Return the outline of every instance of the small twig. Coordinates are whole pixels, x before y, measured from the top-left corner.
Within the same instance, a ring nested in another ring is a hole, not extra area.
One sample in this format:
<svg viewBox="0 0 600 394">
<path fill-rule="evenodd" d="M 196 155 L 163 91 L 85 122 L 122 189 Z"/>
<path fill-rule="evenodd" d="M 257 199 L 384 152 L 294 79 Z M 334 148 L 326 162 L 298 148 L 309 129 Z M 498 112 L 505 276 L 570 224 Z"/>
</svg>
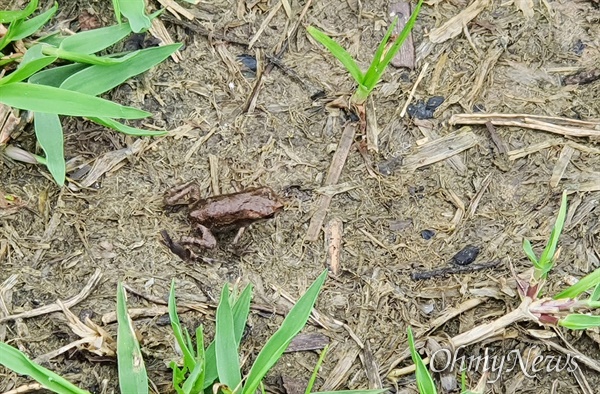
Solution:
<svg viewBox="0 0 600 394">
<path fill-rule="evenodd" d="M 195 23 L 189 22 L 184 20 L 180 20 L 172 16 L 167 14 L 163 14 L 160 18 L 169 22 L 186 28 L 194 32 L 207 37 L 216 39 L 222 41 L 247 47 L 249 46 L 249 42 L 232 37 L 222 34 L 211 31 Z M 266 46 L 259 44 L 255 44 L 254 47 L 257 48 L 263 48 Z"/>
<path fill-rule="evenodd" d="M 101 269 L 97 269 L 90 278 L 84 288 L 75 296 L 63 302 L 64 305 L 69 308 L 77 304 L 89 296 L 100 280 L 102 276 Z M 0 317 L 0 323 L 22 318 L 31 318 L 63 310 L 58 303 L 53 303 L 36 309 L 9 316 Z"/>
<path fill-rule="evenodd" d="M 348 124 L 344 129 L 337 149 L 331 162 L 329 170 L 323 186 L 329 186 L 337 183 L 353 142 L 356 129 L 356 124 Z M 321 195 L 318 200 L 317 205 L 317 209 L 313 215 L 310 222 L 308 231 L 305 239 L 311 243 L 317 240 L 328 209 L 333 196 L 325 195 Z"/>
<path fill-rule="evenodd" d="M 399 117 L 403 118 L 405 115 L 408 107 L 413 98 L 417 88 L 424 76 L 429 66 L 429 62 L 426 62 L 421 70 L 418 77 L 416 81 L 402 110 Z"/>
<path fill-rule="evenodd" d="M 506 154 L 508 150 L 505 143 L 504 142 L 501 138 L 496 131 L 496 129 L 492 123 L 488 121 L 488 122 L 485 123 L 487 129 L 490 134 L 490 136 L 497 149 L 499 154 Z"/>
<path fill-rule="evenodd" d="M 448 267 L 427 271 L 420 272 L 416 272 L 411 274 L 411 278 L 416 281 L 417 280 L 425 280 L 437 277 L 450 275 L 453 274 L 459 274 L 469 272 L 474 272 L 496 267 L 502 262 L 499 260 L 488 263 L 482 264 L 474 264 L 466 266 L 456 266 Z"/>
</svg>

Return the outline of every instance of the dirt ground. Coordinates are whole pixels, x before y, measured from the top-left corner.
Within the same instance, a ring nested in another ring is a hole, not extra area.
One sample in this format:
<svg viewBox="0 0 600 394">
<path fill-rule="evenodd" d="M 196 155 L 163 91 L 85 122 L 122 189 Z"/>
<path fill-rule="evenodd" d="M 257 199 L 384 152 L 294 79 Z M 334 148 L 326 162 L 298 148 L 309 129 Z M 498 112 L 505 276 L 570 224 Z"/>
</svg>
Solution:
<svg viewBox="0 0 600 394">
<path fill-rule="evenodd" d="M 249 333 L 242 347 L 251 360 L 283 318 L 268 309 L 287 310 L 291 304 L 282 295 L 296 299 L 327 265 L 327 250 L 322 231 L 318 242 L 305 242 L 306 231 L 348 114 L 327 104 L 352 92 L 355 83 L 332 56 L 307 36 L 304 26 L 312 24 L 338 39 L 366 68 L 390 21 L 387 1 L 314 2 L 281 59 L 281 65 L 263 77 L 253 113 L 243 112 L 257 79 L 236 57 L 242 54 L 259 55 L 259 72 L 295 23 L 305 3 L 291 0 L 291 19 L 281 6 L 251 49 L 246 46 L 278 1 L 220 1 L 187 6 L 196 18 L 191 23 L 208 31 L 209 35 L 163 19 L 174 41 L 184 43 L 179 64 L 170 60 L 114 90 L 111 99 L 153 112 L 141 125 L 171 130 L 169 137 L 132 139 L 79 119 L 65 119 L 67 159 L 91 165 L 109 153 L 137 145 L 121 162 L 87 188 L 57 188 L 45 170 L 3 159 L 0 188 L 24 201 L 23 208 L 0 211 L 0 282 L 17 275 L 8 309 L 12 315 L 76 296 L 97 269 L 102 275 L 99 285 L 70 310 L 78 316 L 86 315 L 115 336 L 116 324 L 101 321 L 114 310 L 117 281 L 122 281 L 147 298 L 129 293 L 129 308 L 145 308 L 148 315 L 135 318 L 150 378 L 160 394 L 170 392 L 169 361 L 178 358 L 163 309 L 151 314 L 152 298 L 165 300 L 172 278 L 176 279 L 178 300 L 213 306 L 225 282 L 253 283 L 255 304 L 265 307 L 251 313 Z M 452 158 L 412 170 L 404 167 L 427 135 L 431 141 L 455 132 L 462 126 L 450 124 L 451 115 L 463 113 L 496 113 L 556 116 L 585 120 L 600 119 L 600 82 L 565 84 L 565 77 L 582 71 L 597 72 L 600 47 L 600 12 L 595 1 L 541 0 L 508 2 L 478 1 L 484 8 L 446 41 L 433 44 L 430 33 L 470 5 L 467 0 L 431 1 L 424 5 L 413 33 L 417 62 L 414 70 L 389 68 L 373 97 L 369 121 L 379 133 L 378 152 L 366 151 L 364 136 L 358 133 L 339 180 L 345 190 L 333 196 L 325 222 L 337 217 L 344 223 L 340 275 L 331 275 L 316 305 L 326 323 L 312 323 L 304 330 L 328 336 L 331 347 L 316 384 L 318 390 L 396 386 L 398 392 L 416 392 L 414 375 L 399 376 L 395 383 L 385 378 L 391 370 L 412 364 L 399 358 L 405 350 L 408 324 L 423 338 L 445 339 L 512 310 L 519 302 L 510 267 L 519 273 L 530 267 L 520 245 L 526 236 L 540 252 L 555 220 L 563 188 L 569 190 L 569 208 L 560 257 L 547 289 L 549 295 L 600 266 L 600 166 L 598 138 L 566 136 L 523 127 L 496 126 L 497 144 L 484 124 L 463 130 L 475 139 L 475 145 Z M 195 179 L 206 196 L 234 191 L 235 187 L 271 186 L 285 201 L 285 210 L 274 219 L 249 226 L 235 245 L 234 234 L 220 234 L 218 248 L 200 253 L 205 261 L 184 263 L 161 243 L 160 230 L 167 230 L 175 240 L 192 232 L 184 210 L 171 212 L 162 205 L 166 190 Z M 544 339 L 535 336 L 536 325 L 523 324 L 507 329 L 503 337 L 463 349 L 465 355 L 506 354 L 511 350 L 561 356 L 548 342 L 575 347 L 600 365 L 599 338 L 592 332 L 547 331 L 559 335 Z M 60 312 L 30 318 L 0 322 L 0 337 L 35 358 L 78 339 Z M 579 373 L 553 372 L 527 377 L 517 369 L 501 374 L 486 393 L 580 393 L 583 379 L 593 388 L 600 384 L 599 368 L 581 365 Z M 93 393 L 118 392 L 115 360 L 73 349 L 43 364 Z M 306 382 L 317 360 L 316 351 L 286 354 L 265 382 L 269 392 L 295 392 L 293 382 Z M 496 268 L 415 281 L 410 274 L 450 266 L 451 257 L 469 244 L 481 248 L 476 263 L 498 262 Z M 82 11 L 98 15 L 103 26 L 113 22 L 105 1 L 62 1 L 56 21 L 76 31 Z M 428 122 L 399 114 L 425 65 L 429 64 L 414 93 L 413 105 L 438 95 L 446 99 Z M 182 324 L 192 329 L 202 322 L 210 329 L 215 314 L 211 308 L 181 313 Z M 482 303 L 428 332 L 442 312 L 473 298 Z M 27 382 L 0 368 L 0 391 L 4 392 Z M 35 150 L 33 131 L 27 129 L 15 143 Z M 482 370 L 466 373 L 470 386 L 475 387 Z M 556 164 L 561 156 L 568 162 L 562 177 Z"/>
</svg>

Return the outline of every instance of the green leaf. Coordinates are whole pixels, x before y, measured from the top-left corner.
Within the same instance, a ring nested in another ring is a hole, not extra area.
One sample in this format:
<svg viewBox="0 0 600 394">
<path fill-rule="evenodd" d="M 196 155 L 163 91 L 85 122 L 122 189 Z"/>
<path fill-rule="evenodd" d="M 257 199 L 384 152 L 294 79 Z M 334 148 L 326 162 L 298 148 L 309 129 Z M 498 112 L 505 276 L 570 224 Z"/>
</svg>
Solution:
<svg viewBox="0 0 600 394">
<path fill-rule="evenodd" d="M 235 338 L 234 323 L 232 310 L 229 301 L 229 289 L 227 283 L 223 288 L 216 314 L 215 347 L 216 363 L 219 382 L 228 386 L 231 390 L 235 390 L 241 382 L 241 378 L 238 348 Z"/>
<path fill-rule="evenodd" d="M 98 56 L 82 53 L 69 51 L 46 44 L 42 44 L 44 54 L 51 56 L 55 56 L 61 59 L 67 60 L 75 62 L 96 65 L 112 65 L 122 63 L 134 55 L 134 53 L 130 53 L 118 58 L 110 56 Z"/>
<path fill-rule="evenodd" d="M 202 325 L 200 325 L 196 331 L 197 352 L 196 363 L 182 387 L 185 394 L 200 393 L 202 390 L 204 385 L 206 368 L 205 367 L 204 340 Z"/>
<path fill-rule="evenodd" d="M 324 270 L 302 297 L 298 300 L 296 304 L 290 311 L 284 320 L 281 326 L 272 336 L 260 352 L 252 366 L 243 389 L 243 394 L 253 394 L 266 374 L 281 356 L 292 340 L 302 329 L 308 320 L 321 288 L 327 277 L 327 270 Z"/>
<path fill-rule="evenodd" d="M 10 23 L 17 20 L 26 18 L 35 12 L 37 8 L 38 4 L 38 0 L 32 0 L 27 6 L 24 10 L 18 10 L 0 11 L 0 23 Z"/>
<path fill-rule="evenodd" d="M 139 136 L 159 136 L 168 134 L 168 132 L 163 130 L 148 130 L 140 129 L 126 125 L 109 118 L 89 117 L 89 120 L 104 126 L 128 135 Z"/>
<path fill-rule="evenodd" d="M 131 27 L 127 24 L 121 24 L 80 32 L 74 35 L 68 36 L 63 39 L 60 44 L 60 49 L 70 52 L 88 54 L 92 54 L 108 48 L 121 40 L 131 33 Z"/>
<path fill-rule="evenodd" d="M 164 46 L 148 48 L 131 53 L 128 59 L 119 64 L 107 66 L 108 65 L 94 65 L 78 72 L 65 80 L 61 87 L 65 89 L 77 91 L 93 95 L 97 95 L 105 92 L 121 84 L 128 79 L 145 71 L 160 63 L 181 47 L 181 44 L 173 44 Z"/>
<path fill-rule="evenodd" d="M 567 194 L 565 190 L 562 195 L 561 204 L 556 221 L 551 233 L 549 241 L 541 256 L 540 255 L 539 263 L 541 271 L 540 274 L 540 278 L 546 278 L 547 274 L 551 270 L 554 263 L 553 259 L 557 246 L 559 238 L 563 229 L 567 210 Z"/>
<path fill-rule="evenodd" d="M 20 40 L 29 36 L 33 34 L 39 30 L 53 17 L 56 12 L 58 8 L 58 3 L 55 2 L 54 6 L 48 10 L 43 13 L 25 21 L 19 24 L 18 28 L 13 30 L 11 36 L 11 41 L 15 41 Z"/>
<path fill-rule="evenodd" d="M 0 85 L 22 81 L 29 77 L 56 60 L 56 57 L 48 57 L 42 54 L 41 47 L 40 45 L 35 45 L 29 49 L 23 58 L 21 63 L 15 71 L 0 80 Z"/>
<path fill-rule="evenodd" d="M 66 166 L 64 156 L 64 143 L 62 126 L 58 115 L 46 113 L 36 112 L 34 115 L 34 125 L 36 137 L 46 156 L 46 165 L 54 179 L 59 186 L 63 186 L 66 178 Z"/>
<path fill-rule="evenodd" d="M 569 298 L 575 299 L 581 294 L 589 289 L 593 287 L 597 287 L 600 283 L 600 268 L 598 268 L 578 281 L 578 282 L 559 293 L 553 297 L 554 300 Z"/>
<path fill-rule="evenodd" d="M 559 325 L 572 330 L 576 330 L 587 329 L 591 328 L 600 327 L 600 316 L 596 316 L 580 314 L 569 314 L 564 318 L 559 321 Z"/>
<path fill-rule="evenodd" d="M 310 394 L 314 385 L 315 384 L 318 373 L 327 353 L 329 348 L 329 344 L 327 344 L 320 353 L 319 358 L 313 370 L 313 372 L 307 384 L 307 386 L 305 390 L 305 394 Z"/>
<path fill-rule="evenodd" d="M 384 52 L 388 43 L 390 37 L 399 19 L 396 17 L 388 28 L 384 37 L 381 41 L 377 48 L 370 65 L 366 73 L 363 81 L 363 85 L 370 91 L 374 88 L 378 81 L 380 76 L 385 69 L 385 65 L 383 65 Z"/>
<path fill-rule="evenodd" d="M 593 292 L 590 298 L 590 301 L 599 301 L 600 299 L 600 284 L 597 284 L 595 287 Z"/>
<path fill-rule="evenodd" d="M 416 375 L 417 386 L 420 393 L 425 394 L 436 394 L 437 392 L 435 384 L 427 368 L 415 347 L 413 334 L 410 325 L 407 329 L 408 335 L 408 342 L 412 360 L 415 365 L 416 369 L 415 375 Z"/>
<path fill-rule="evenodd" d="M 120 13 L 127 18 L 133 32 L 138 33 L 149 29 L 151 25 L 151 20 L 145 13 L 145 0 L 113 0 L 113 6 L 116 3 L 115 9 L 119 9 Z"/>
<path fill-rule="evenodd" d="M 20 375 L 26 375 L 31 377 L 47 389 L 58 393 L 67 394 L 91 394 L 87 391 L 79 388 L 68 381 L 59 375 L 37 364 L 31 360 L 24 354 L 17 349 L 3 342 L 0 342 L 0 364 Z"/>
<path fill-rule="evenodd" d="M 146 117 L 152 114 L 135 108 L 123 106 L 103 99 L 73 91 L 47 86 L 18 82 L 0 86 L 0 102 L 13 107 L 25 110 L 74 116 L 101 117 L 129 119 L 136 119 Z"/>
<path fill-rule="evenodd" d="M 234 304 L 233 309 L 234 328 L 236 344 L 239 347 L 246 325 L 250 309 L 250 305 L 252 296 L 252 285 L 247 285 L 242 292 Z M 216 366 L 215 343 L 213 340 L 206 350 L 206 372 L 205 383 L 203 389 L 208 388 L 218 377 Z"/>
<path fill-rule="evenodd" d="M 308 33 L 316 40 L 328 49 L 334 57 L 338 59 L 359 85 L 363 84 L 364 76 L 362 72 L 355 61 L 349 53 L 335 41 L 325 34 L 313 26 L 309 26 L 307 29 Z"/>
<path fill-rule="evenodd" d="M 120 5 L 120 1 L 118 0 L 112 0 L 114 12 L 116 20 L 119 25 L 122 24 L 121 14 Z"/>
<path fill-rule="evenodd" d="M 180 321 L 177 312 L 175 294 L 175 281 L 173 278 L 169 295 L 168 308 L 171 325 L 174 335 L 181 350 L 183 354 L 184 364 L 190 371 L 194 369 L 196 363 L 194 358 L 193 349 L 189 348 L 187 343 L 184 339 L 183 332 L 181 328 Z"/>
<path fill-rule="evenodd" d="M 534 250 L 533 252 L 532 246 L 529 240 L 525 239 L 523 241 L 523 249 L 525 253 L 529 259 L 534 265 L 535 266 L 537 266 L 538 262 L 537 256 L 536 256 Z"/>
<path fill-rule="evenodd" d="M 126 296 L 121 282 L 119 282 L 117 293 L 117 317 L 118 323 L 117 346 L 117 353 L 119 384 L 120 392 L 130 394 L 148 394 L 148 380 L 143 358 L 131 319 L 128 314 L 126 303 Z"/>
<path fill-rule="evenodd" d="M 40 71 L 31 76 L 28 80 L 29 83 L 51 86 L 58 88 L 68 77 L 75 73 L 80 71 L 85 68 L 90 66 L 85 64 L 75 63 L 68 65 L 50 68 L 45 70 Z"/>
<path fill-rule="evenodd" d="M 419 0 L 409 19 L 400 34 L 396 39 L 390 49 L 384 55 L 383 59 L 375 54 L 374 61 L 378 62 L 376 69 L 373 70 L 373 75 L 370 75 L 371 68 L 367 72 L 365 78 L 365 86 L 373 88 L 378 83 L 381 76 L 391 61 L 400 49 L 404 42 L 411 32 L 413 28 L 422 5 L 423 0 Z M 394 22 L 391 27 L 395 26 Z M 380 56 L 384 53 L 380 53 Z"/>
</svg>

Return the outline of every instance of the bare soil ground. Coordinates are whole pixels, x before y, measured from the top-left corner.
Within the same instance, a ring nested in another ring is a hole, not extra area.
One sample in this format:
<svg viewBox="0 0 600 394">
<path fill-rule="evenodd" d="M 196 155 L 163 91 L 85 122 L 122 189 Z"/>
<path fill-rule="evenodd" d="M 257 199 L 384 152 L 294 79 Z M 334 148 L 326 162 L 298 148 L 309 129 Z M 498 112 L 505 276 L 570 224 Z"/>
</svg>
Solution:
<svg viewBox="0 0 600 394">
<path fill-rule="evenodd" d="M 77 315 L 86 315 L 115 335 L 116 323 L 101 320 L 115 310 L 116 283 L 121 280 L 139 293 L 165 300 L 171 280 L 176 279 L 178 300 L 214 305 L 225 282 L 253 283 L 255 304 L 285 312 L 291 305 L 282 294 L 297 298 L 326 266 L 327 251 L 322 232 L 318 242 L 304 242 L 308 225 L 347 116 L 326 103 L 351 92 L 355 84 L 331 55 L 309 38 L 303 26 L 309 23 L 336 37 L 366 68 L 390 21 L 387 1 L 313 2 L 297 34 L 290 37 L 280 66 L 264 76 L 253 113 L 243 112 L 257 78 L 235 58 L 241 54 L 258 55 L 260 71 L 297 19 L 305 2 L 290 1 L 291 17 L 280 7 L 251 49 L 232 41 L 249 42 L 277 2 L 224 0 L 190 7 L 195 23 L 210 35 L 164 20 L 172 39 L 185 44 L 179 64 L 170 60 L 113 91 L 111 99 L 155 113 L 142 125 L 172 130 L 167 137 L 132 139 L 75 119 L 65 119 L 67 158 L 92 164 L 110 152 L 133 146 L 137 149 L 86 189 L 57 188 L 44 169 L 3 160 L 0 188 L 24 201 L 23 208 L 0 211 L 0 282 L 17 275 L 11 298 L 4 298 L 8 314 L 29 311 L 76 295 L 97 269 L 103 277 L 86 298 L 70 309 Z M 334 196 L 326 219 L 341 218 L 344 226 L 340 275 L 330 277 L 316 305 L 325 322 L 312 322 L 305 330 L 330 337 L 331 348 L 315 386 L 321 390 L 393 386 L 399 391 L 415 392 L 414 378 L 409 374 L 393 382 L 386 378 L 391 370 L 411 364 L 399 358 L 406 348 L 406 328 L 410 324 L 421 336 L 440 341 L 505 313 L 519 303 L 509 265 L 520 273 L 530 266 L 520 246 L 526 236 L 540 252 L 554 222 L 563 189 L 568 189 L 570 206 L 559 259 L 547 289 L 549 295 L 600 266 L 600 166 L 598 138 L 565 136 L 524 127 L 496 126 L 497 145 L 484 125 L 470 126 L 477 144 L 454 157 L 409 172 L 403 166 L 426 135 L 431 141 L 460 129 L 448 122 L 453 114 L 474 112 L 557 116 L 587 120 L 600 119 L 600 83 L 565 84 L 563 78 L 581 71 L 594 72 L 600 60 L 600 12 L 594 1 L 477 1 L 484 9 L 460 25 L 455 36 L 434 45 L 429 34 L 470 5 L 466 0 L 432 1 L 424 5 L 413 34 L 418 61 L 414 70 L 389 68 L 373 97 L 374 116 L 368 118 L 379 134 L 378 151 L 364 154 L 364 136 L 358 134 L 339 181 L 348 188 Z M 170 213 L 162 206 L 165 191 L 188 180 L 197 180 L 206 196 L 234 191 L 234 187 L 270 186 L 286 200 L 285 211 L 272 220 L 252 225 L 234 246 L 232 234 L 220 235 L 217 249 L 201 253 L 206 262 L 183 262 L 161 243 L 160 230 L 167 230 L 175 239 L 192 232 L 184 211 Z M 524 324 L 507 329 L 503 337 L 462 350 L 467 357 L 488 353 L 500 356 L 514 350 L 560 356 L 547 342 L 576 347 L 600 365 L 599 338 L 592 332 L 547 331 L 556 335 L 544 339 L 534 336 L 537 326 Z M 170 392 L 169 361 L 177 358 L 173 338 L 162 311 L 151 313 L 155 303 L 130 293 L 129 308 L 146 308 L 147 315 L 135 318 L 150 378 L 159 393 Z M 0 322 L 0 337 L 35 358 L 77 340 L 61 312 L 31 318 Z M 600 369 L 580 364 L 579 373 L 541 371 L 529 378 L 518 369 L 502 373 L 486 392 L 503 393 L 598 392 Z M 43 364 L 96 394 L 118 392 L 115 361 L 73 349 Z M 291 381 L 306 382 L 316 361 L 316 351 L 286 354 L 265 382 L 268 392 L 293 392 Z M 450 258 L 469 244 L 482 249 L 475 263 L 500 262 L 495 268 L 414 282 L 410 274 L 449 266 Z M 250 361 L 282 320 L 281 315 L 255 311 L 243 348 Z M 107 4 L 82 0 L 62 3 L 56 22 L 75 30 L 83 10 L 97 15 L 102 25 L 113 23 Z M 418 121 L 400 112 L 425 64 L 429 65 L 415 91 L 413 104 L 438 95 L 446 99 L 430 121 Z M 190 311 L 180 314 L 185 327 L 212 326 L 213 309 Z M 472 298 L 481 303 L 428 332 L 436 317 Z M 0 392 L 17 387 L 26 381 L 0 368 Z M 35 150 L 33 130 L 26 130 L 16 142 Z M 466 373 L 473 388 L 482 370 Z M 561 154 L 568 164 L 562 175 L 556 165 Z M 593 391 L 581 391 L 582 378 L 587 380 Z M 321 90 L 326 97 L 312 99 Z"/>
</svg>

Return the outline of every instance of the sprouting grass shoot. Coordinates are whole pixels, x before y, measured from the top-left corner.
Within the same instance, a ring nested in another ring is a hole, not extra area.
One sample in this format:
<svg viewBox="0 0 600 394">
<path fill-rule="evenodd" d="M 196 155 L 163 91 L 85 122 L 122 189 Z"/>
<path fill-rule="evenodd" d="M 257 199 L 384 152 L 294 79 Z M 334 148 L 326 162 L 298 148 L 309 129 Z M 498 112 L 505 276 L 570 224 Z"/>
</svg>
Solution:
<svg viewBox="0 0 600 394">
<path fill-rule="evenodd" d="M 349 53 L 339 44 L 317 28 L 310 26 L 307 29 L 309 34 L 320 43 L 326 47 L 343 65 L 358 84 L 357 88 L 351 99 L 351 103 L 358 106 L 362 106 L 379 81 L 386 68 L 397 53 L 412 30 L 421 7 L 423 0 L 419 0 L 411 16 L 400 34 L 390 43 L 392 32 L 398 22 L 398 18 L 395 18 L 378 47 L 367 71 L 363 73 L 359 66 Z"/>
</svg>

